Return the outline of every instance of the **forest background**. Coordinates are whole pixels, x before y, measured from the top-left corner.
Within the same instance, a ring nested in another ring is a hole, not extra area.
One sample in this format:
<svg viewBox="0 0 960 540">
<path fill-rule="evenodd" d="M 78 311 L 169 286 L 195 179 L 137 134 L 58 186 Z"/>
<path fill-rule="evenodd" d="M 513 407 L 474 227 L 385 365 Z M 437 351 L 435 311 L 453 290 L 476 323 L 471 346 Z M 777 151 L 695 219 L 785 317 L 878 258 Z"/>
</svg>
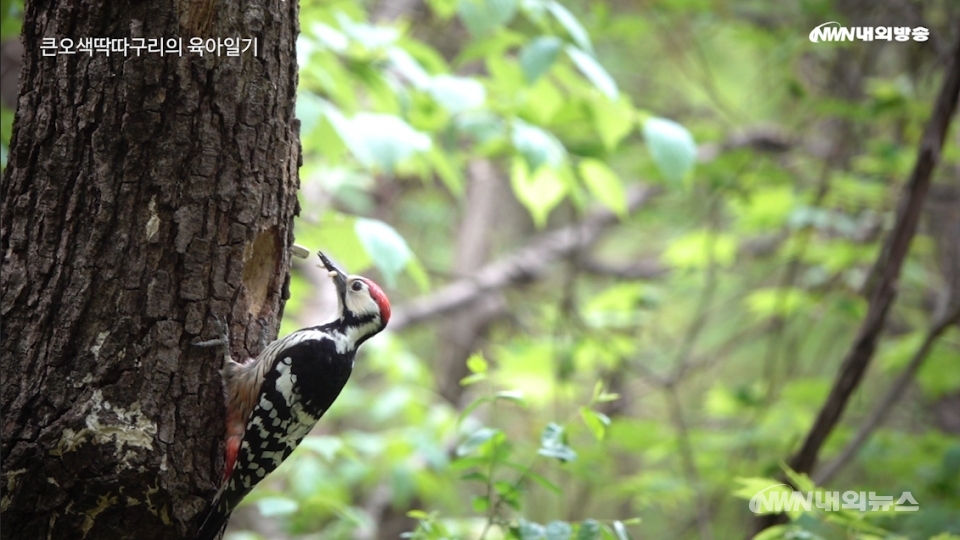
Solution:
<svg viewBox="0 0 960 540">
<path fill-rule="evenodd" d="M 350 270 L 383 283 L 395 309 L 388 331 L 365 346 L 343 395 L 297 452 L 249 496 L 232 520 L 227 538 L 524 538 L 742 538 L 768 524 L 761 538 L 960 538 L 960 129 L 949 128 L 925 198 L 914 190 L 919 158 L 960 32 L 960 5 L 950 0 L 811 0 L 788 2 L 713 0 L 331 0 L 300 2 L 298 109 L 302 155 L 296 243 L 328 252 Z M 914 498 L 914 511 L 816 508 L 765 522 L 750 511 L 750 498 L 787 478 L 798 490 Z M 331 312 L 332 297 L 321 270 L 296 262 L 280 334 L 319 322 Z M 6 166 L 15 93 L 10 96 L 21 5 L 4 1 L 3 151 Z M 910 27 L 909 39 L 814 42 L 810 31 L 833 20 L 845 27 Z M 875 338 L 852 388 L 841 389 L 861 344 Z M 909 247 L 900 266 L 892 255 L 902 232 Z M 897 293 L 875 323 L 885 285 Z M 919 223 L 915 237 L 903 222 L 911 207 Z"/>
</svg>

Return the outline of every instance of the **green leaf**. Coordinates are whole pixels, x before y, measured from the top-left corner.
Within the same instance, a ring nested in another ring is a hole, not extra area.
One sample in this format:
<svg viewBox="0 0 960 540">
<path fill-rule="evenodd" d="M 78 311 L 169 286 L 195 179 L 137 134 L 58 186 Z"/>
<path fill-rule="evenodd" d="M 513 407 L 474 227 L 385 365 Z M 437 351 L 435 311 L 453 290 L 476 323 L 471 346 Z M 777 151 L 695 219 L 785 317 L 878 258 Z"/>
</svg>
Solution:
<svg viewBox="0 0 960 540">
<path fill-rule="evenodd" d="M 803 492 L 811 492 L 817 489 L 815 482 L 805 473 L 799 473 L 790 468 L 786 463 L 782 462 L 780 464 L 782 469 L 794 488 L 798 491 Z"/>
<path fill-rule="evenodd" d="M 736 218 L 737 227 L 746 232 L 764 232 L 778 229 L 784 224 L 797 204 L 797 200 L 792 186 L 778 186 L 774 187 L 763 187 L 748 193 L 746 197 L 741 199 L 728 199 L 732 215 Z"/>
<path fill-rule="evenodd" d="M 572 528 L 570 524 L 562 521 L 553 521 L 548 523 L 545 529 L 545 534 L 546 540 L 568 540 L 572 534 Z"/>
<path fill-rule="evenodd" d="M 487 379 L 486 373 L 475 373 L 462 378 L 459 382 L 461 386 L 468 386 L 482 381 Z"/>
<path fill-rule="evenodd" d="M 565 462 L 575 460 L 577 456 L 576 452 L 564 443 L 564 428 L 556 423 L 549 423 L 545 428 L 541 436 L 541 446 L 537 453 L 540 455 L 555 458 Z"/>
<path fill-rule="evenodd" d="M 741 485 L 731 495 L 741 499 L 749 500 L 761 492 L 763 492 L 773 487 L 784 486 L 783 482 L 769 478 L 757 477 L 737 477 L 733 480 Z"/>
<path fill-rule="evenodd" d="M 486 36 L 496 29 L 509 23 L 515 15 L 517 8 L 517 0 L 460 0 L 458 4 L 457 9 L 460 18 L 471 34 L 476 37 Z"/>
<path fill-rule="evenodd" d="M 603 382 L 599 380 L 595 383 L 592 395 L 591 402 L 596 402 L 598 396 L 600 396 L 603 391 Z"/>
<path fill-rule="evenodd" d="M 330 436 L 307 436 L 301 442 L 300 446 L 317 453 L 327 462 L 332 462 L 344 447 L 343 441 L 340 437 Z"/>
<path fill-rule="evenodd" d="M 714 264 L 720 267 L 728 267 L 735 261 L 737 253 L 737 240 L 735 235 L 715 233 L 709 230 L 705 229 L 691 232 L 673 240 L 662 255 L 663 261 L 674 268 L 683 269 L 704 269 L 708 267 L 712 257 Z"/>
<path fill-rule="evenodd" d="M 511 185 L 518 199 L 530 212 L 536 227 L 543 227 L 550 212 L 563 198 L 567 191 L 567 185 L 552 168 L 545 166 L 539 168 L 533 176 L 529 174 L 526 162 L 522 159 L 515 158 L 511 172 Z"/>
<path fill-rule="evenodd" d="M 541 445 L 546 447 L 556 445 L 562 443 L 564 432 L 564 428 L 556 423 L 550 422 L 545 428 L 541 435 Z"/>
<path fill-rule="evenodd" d="M 474 401 L 468 404 L 458 416 L 457 425 L 462 424 L 463 420 L 469 416 L 476 409 L 483 404 L 491 401 L 495 398 L 491 396 L 484 396 L 474 400 Z M 465 380 L 470 379 L 471 375 L 463 379 Z M 475 376 L 480 376 L 485 374 L 475 374 Z M 470 381 L 469 384 L 471 384 L 477 381 Z M 464 384 L 462 380 L 460 384 Z"/>
<path fill-rule="evenodd" d="M 484 112 L 476 111 L 457 116 L 454 120 L 457 130 L 474 138 L 479 144 L 486 144 L 490 142 L 506 136 L 506 129 L 503 121 L 498 117 L 488 112 Z"/>
<path fill-rule="evenodd" d="M 955 345 L 949 345 L 947 340 L 938 340 L 929 352 L 926 360 L 920 368 L 916 375 L 916 380 L 925 395 L 930 399 L 938 399 L 955 391 L 960 388 L 960 364 Z"/>
<path fill-rule="evenodd" d="M 472 500 L 472 504 L 473 510 L 477 513 L 481 514 L 485 514 L 488 510 L 490 506 L 490 502 L 488 497 L 484 496 L 475 496 Z"/>
<path fill-rule="evenodd" d="M 500 391 L 491 396 L 485 396 L 478 398 L 467 405 L 461 412 L 458 417 L 457 423 L 458 425 L 475 410 L 483 404 L 499 400 L 509 401 L 521 407 L 525 407 L 526 403 L 521 392 L 517 391 Z M 486 373 L 475 373 L 472 375 L 468 376 L 461 380 L 461 384 L 465 386 L 486 379 Z"/>
<path fill-rule="evenodd" d="M 809 538 L 812 540 L 822 537 L 813 536 L 794 525 L 775 525 L 762 531 L 753 537 L 752 540 L 780 540 L 798 538 Z M 796 533 L 796 536 L 790 533 Z"/>
<path fill-rule="evenodd" d="M 619 394 L 615 393 L 609 393 L 604 391 L 602 381 L 597 381 L 594 388 L 593 394 L 591 399 L 591 403 L 600 403 L 614 401 L 620 398 Z"/>
<path fill-rule="evenodd" d="M 391 226 L 381 221 L 365 218 L 357 218 L 354 227 L 356 235 L 362 245 L 384 277 L 389 287 L 395 287 L 396 278 L 412 259 L 412 253 L 403 237 Z"/>
<path fill-rule="evenodd" d="M 617 100 L 619 96 L 619 92 L 616 83 L 610 75 L 591 55 L 576 47 L 568 45 L 565 50 L 570 58 L 585 77 L 599 90 L 608 98 L 612 100 Z"/>
<path fill-rule="evenodd" d="M 601 533 L 601 527 L 599 523 L 592 519 L 585 520 L 579 525 L 577 533 L 577 540 L 599 540 Z"/>
<path fill-rule="evenodd" d="M 562 26 L 577 45 L 582 49 L 593 55 L 593 49 L 587 32 L 574 15 L 561 4 L 555 1 L 551 1 L 547 3 L 547 8 L 554 17 Z"/>
<path fill-rule="evenodd" d="M 545 528 L 540 524 L 521 519 L 519 525 L 519 535 L 521 540 L 545 540 L 546 536 Z"/>
<path fill-rule="evenodd" d="M 349 45 L 349 41 L 346 35 L 335 28 L 321 22 L 317 22 L 310 27 L 312 33 L 322 47 L 329 49 L 339 54 L 345 53 Z M 312 52 L 317 47 L 309 46 L 306 52 Z M 297 45 L 299 54 L 302 41 L 298 41 Z M 297 61 L 302 64 L 307 63 Z"/>
<path fill-rule="evenodd" d="M 512 466 L 521 472 L 523 477 L 533 481 L 557 495 L 561 495 L 562 491 L 560 487 L 543 476 L 534 472 L 525 466 L 521 469 L 518 464 L 511 464 L 508 462 L 504 462 L 504 465 L 508 465 Z"/>
<path fill-rule="evenodd" d="M 381 49 L 394 42 L 400 35 L 399 29 L 389 26 L 377 25 L 373 25 L 363 22 L 355 22 L 343 12 L 338 11 L 334 16 L 345 34 L 368 50 L 377 49 Z"/>
<path fill-rule="evenodd" d="M 316 128 L 322 118 L 323 110 L 323 100 L 312 92 L 301 90 L 297 94 L 297 98 L 295 107 L 297 118 L 301 120 L 301 137 L 306 137 Z"/>
<path fill-rule="evenodd" d="M 390 48 L 387 53 L 387 58 L 390 62 L 390 66 L 408 80 L 415 88 L 422 89 L 427 88 L 430 84 L 432 79 L 428 73 L 419 62 L 404 49 L 396 46 Z"/>
<path fill-rule="evenodd" d="M 562 93 L 550 79 L 542 77 L 528 89 L 522 102 L 522 107 L 519 112 L 520 117 L 526 118 L 539 125 L 549 125 L 555 117 L 567 104 L 569 98 Z"/>
<path fill-rule="evenodd" d="M 590 326 L 594 328 L 633 328 L 638 324 L 645 310 L 643 303 L 647 295 L 645 286 L 637 282 L 623 282 L 609 287 L 594 294 L 583 308 L 583 320 Z"/>
<path fill-rule="evenodd" d="M 612 151 L 633 128 L 635 112 L 632 106 L 626 98 L 622 96 L 619 100 L 613 101 L 604 96 L 596 96 L 590 103 L 590 108 L 595 127 L 607 151 Z"/>
<path fill-rule="evenodd" d="M 697 152 L 697 148 L 692 136 L 683 126 L 671 120 L 651 117 L 646 120 L 643 125 L 643 134 L 648 148 L 658 169 L 668 181 L 677 184 L 681 182 L 693 168 Z"/>
<path fill-rule="evenodd" d="M 491 76 L 495 79 L 499 78 L 495 70 L 508 65 L 515 69 L 518 81 L 522 81 L 522 73 L 519 65 L 511 55 L 507 58 L 508 50 L 519 47 L 528 41 L 528 37 L 521 33 L 513 31 L 507 28 L 503 28 L 488 36 L 471 40 L 456 58 L 455 65 L 462 66 L 480 60 L 488 61 L 487 66 Z M 498 57 L 505 61 L 495 67 L 488 62 Z"/>
<path fill-rule="evenodd" d="M 549 70 L 556 58 L 562 46 L 562 40 L 553 36 L 540 36 L 523 47 L 520 52 L 519 59 L 525 77 L 528 82 L 532 83 Z"/>
<path fill-rule="evenodd" d="M 407 274 L 418 287 L 422 293 L 430 290 L 430 282 L 429 277 L 425 269 L 419 260 L 415 257 L 412 256 L 406 267 Z"/>
<path fill-rule="evenodd" d="M 479 374 L 486 373 L 488 369 L 488 364 L 480 352 L 478 352 L 473 354 L 467 359 L 466 364 L 469 370 L 473 373 L 477 373 Z"/>
<path fill-rule="evenodd" d="M 352 149 L 360 161 L 368 167 L 375 165 L 385 171 L 393 171 L 397 164 L 417 152 L 425 152 L 431 148 L 430 138 L 425 134 L 414 129 L 399 117 L 389 115 L 361 112 L 351 118 L 350 127 L 354 140 L 360 142 L 363 146 Z"/>
<path fill-rule="evenodd" d="M 474 471 L 461 475 L 460 479 L 464 481 L 477 481 L 483 483 L 487 483 L 489 479 L 484 473 L 477 471 Z"/>
<path fill-rule="evenodd" d="M 458 3 L 457 0 L 426 0 L 426 2 L 437 16 L 441 19 L 445 21 L 451 17 L 456 12 Z"/>
<path fill-rule="evenodd" d="M 631 537 L 626 527 L 623 522 L 617 520 L 613 522 L 613 529 L 615 533 L 618 540 L 631 540 Z"/>
<path fill-rule="evenodd" d="M 494 482 L 493 486 L 502 501 L 517 509 L 519 508 L 519 499 L 520 493 L 517 487 L 514 483 L 502 480 Z"/>
<path fill-rule="evenodd" d="M 295 513 L 299 507 L 297 501 L 281 496 L 272 496 L 259 499 L 256 503 L 261 514 L 266 517 L 289 515 Z"/>
<path fill-rule="evenodd" d="M 440 149 L 435 146 L 426 154 L 427 160 L 441 180 L 454 195 L 461 196 L 463 193 L 463 180 L 460 168 L 451 163 L 452 156 L 447 152 Z"/>
<path fill-rule="evenodd" d="M 457 456 L 465 456 L 477 450 L 481 445 L 490 440 L 499 433 L 499 430 L 485 427 L 479 429 L 472 434 L 462 443 L 457 447 L 456 452 Z"/>
<path fill-rule="evenodd" d="M 427 520 L 433 518 L 430 514 L 422 510 L 411 510 L 407 512 L 407 516 L 419 520 Z"/>
<path fill-rule="evenodd" d="M 521 406 L 525 406 L 526 404 L 522 392 L 513 390 L 515 391 L 500 391 L 493 395 L 494 399 L 499 400 L 504 400 L 509 401 Z"/>
<path fill-rule="evenodd" d="M 607 428 L 610 424 L 610 418 L 604 414 L 587 407 L 580 407 L 579 411 L 582 419 L 596 439 L 599 441 L 603 440 Z"/>
<path fill-rule="evenodd" d="M 744 302 L 751 313 L 759 319 L 763 319 L 771 317 L 785 317 L 813 307 L 816 302 L 806 291 L 794 287 L 780 288 L 774 287 L 756 289 L 745 297 Z"/>
<path fill-rule="evenodd" d="M 326 253 L 334 258 L 334 262 L 340 265 L 348 272 L 359 273 L 369 268 L 372 263 L 370 256 L 360 241 L 356 232 L 356 224 L 357 218 L 337 212 L 326 211 L 321 218 L 319 224 L 305 223 L 298 219 L 296 229 L 298 242 L 313 249 L 321 249 Z M 315 253 L 311 256 L 316 257 Z"/>
<path fill-rule="evenodd" d="M 440 75 L 433 78 L 427 87 L 430 94 L 438 103 L 452 114 L 456 114 L 482 107 L 486 100 L 486 91 L 483 85 L 475 79 L 445 75 Z"/>
<path fill-rule="evenodd" d="M 627 214 L 626 197 L 622 182 L 615 172 L 600 160 L 587 158 L 582 160 L 579 165 L 580 173 L 588 189 L 594 197 L 623 219 Z"/>
<path fill-rule="evenodd" d="M 531 171 L 537 171 L 544 165 L 555 168 L 560 166 L 566 159 L 566 151 L 562 144 L 551 134 L 540 128 L 526 123 L 520 120 L 514 120 L 512 135 L 512 142 L 517 151 L 521 153 L 526 161 Z"/>
<path fill-rule="evenodd" d="M 348 120 L 335 106 L 325 102 L 323 110 L 325 116 L 341 139 L 358 161 L 368 168 L 378 168 L 391 173 L 400 162 L 418 152 L 424 152 L 430 149 L 432 144 L 430 138 L 425 134 L 416 130 L 400 118 L 392 115 L 362 112 Z"/>
</svg>

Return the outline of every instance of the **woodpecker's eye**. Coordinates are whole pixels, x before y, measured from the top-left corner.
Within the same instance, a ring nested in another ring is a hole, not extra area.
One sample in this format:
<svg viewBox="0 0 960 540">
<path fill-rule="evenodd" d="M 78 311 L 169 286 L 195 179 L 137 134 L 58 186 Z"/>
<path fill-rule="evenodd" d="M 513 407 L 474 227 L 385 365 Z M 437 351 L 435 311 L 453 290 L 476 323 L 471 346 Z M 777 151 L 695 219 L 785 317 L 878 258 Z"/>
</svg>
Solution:
<svg viewBox="0 0 960 540">
<path fill-rule="evenodd" d="M 362 282 L 360 281 L 354 281 L 351 286 L 352 291 L 358 291 L 362 290 L 363 286 Z"/>
</svg>

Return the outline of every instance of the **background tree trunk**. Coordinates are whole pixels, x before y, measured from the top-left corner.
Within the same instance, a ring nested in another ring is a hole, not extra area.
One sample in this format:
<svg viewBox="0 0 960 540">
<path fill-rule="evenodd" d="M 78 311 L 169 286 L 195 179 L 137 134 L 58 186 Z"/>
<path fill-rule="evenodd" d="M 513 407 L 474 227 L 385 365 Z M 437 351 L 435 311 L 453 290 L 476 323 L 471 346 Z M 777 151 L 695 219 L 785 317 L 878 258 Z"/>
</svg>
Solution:
<svg viewBox="0 0 960 540">
<path fill-rule="evenodd" d="M 71 1 L 27 2 L 23 25 L 24 52 L 20 94 L 9 161 L 2 183 L 2 353 L 2 517 L 5 538 L 181 538 L 194 532 L 221 476 L 223 415 L 218 353 L 190 346 L 191 340 L 214 337 L 213 316 L 230 320 L 235 355 L 257 353 L 262 333 L 274 334 L 286 294 L 293 215 L 297 212 L 298 123 L 295 117 L 297 1 L 97 3 Z M 141 52 L 42 56 L 43 37 L 183 38 L 183 55 Z M 189 38 L 257 38 L 257 55 L 252 49 L 237 56 L 190 53 Z"/>
</svg>

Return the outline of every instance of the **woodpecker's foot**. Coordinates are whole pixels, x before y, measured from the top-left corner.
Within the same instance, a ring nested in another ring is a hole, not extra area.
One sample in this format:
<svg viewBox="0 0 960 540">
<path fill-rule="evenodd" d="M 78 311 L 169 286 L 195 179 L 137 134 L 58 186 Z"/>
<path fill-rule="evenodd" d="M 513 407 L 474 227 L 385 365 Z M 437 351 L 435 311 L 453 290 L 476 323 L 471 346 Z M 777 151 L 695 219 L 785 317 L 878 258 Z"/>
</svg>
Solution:
<svg viewBox="0 0 960 540">
<path fill-rule="evenodd" d="M 229 355 L 229 346 L 230 342 L 229 327 L 223 319 L 218 316 L 214 316 L 216 330 L 219 335 L 219 337 L 215 339 L 202 341 L 196 340 L 192 342 L 192 345 L 200 347 L 222 347 L 228 357 Z"/>
</svg>

